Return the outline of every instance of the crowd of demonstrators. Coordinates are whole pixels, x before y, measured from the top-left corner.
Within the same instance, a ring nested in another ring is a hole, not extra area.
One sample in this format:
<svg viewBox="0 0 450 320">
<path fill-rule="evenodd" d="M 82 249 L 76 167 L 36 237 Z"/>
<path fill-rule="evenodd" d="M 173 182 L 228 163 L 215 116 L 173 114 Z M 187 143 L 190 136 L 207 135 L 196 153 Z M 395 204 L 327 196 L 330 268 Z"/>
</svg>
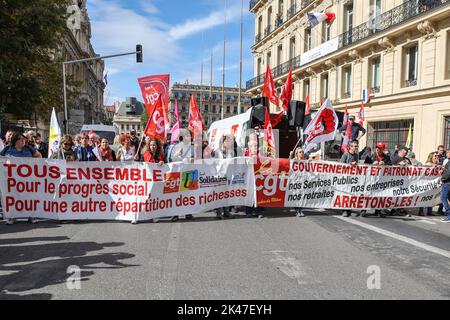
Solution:
<svg viewBox="0 0 450 320">
<path fill-rule="evenodd" d="M 74 136 L 66 135 L 61 140 L 59 150 L 52 155 L 52 159 L 58 159 L 70 162 L 77 161 L 115 161 L 126 163 L 137 161 L 157 164 L 161 167 L 164 163 L 179 162 L 187 164 L 194 163 L 195 160 L 212 158 L 219 159 L 228 159 L 237 157 L 241 155 L 252 158 L 257 167 L 265 159 L 262 155 L 261 130 L 257 128 L 249 134 L 246 148 L 240 150 L 232 134 L 222 136 L 217 151 L 208 144 L 205 134 L 199 135 L 193 140 L 191 131 L 181 128 L 179 138 L 173 143 L 167 141 L 163 146 L 159 140 L 147 137 L 141 140 L 137 137 L 135 130 L 116 136 L 111 146 L 108 140 L 93 134 L 79 134 Z M 356 166 L 361 163 L 370 165 L 421 166 L 420 162 L 416 160 L 413 152 L 405 146 L 397 145 L 391 154 L 383 141 L 376 143 L 374 152 L 370 147 L 365 147 L 359 152 L 359 141 L 366 132 L 364 128 L 355 122 L 355 117 L 350 115 L 348 125 L 342 127 L 338 130 L 343 133 L 347 130 L 347 126 L 351 125 L 352 139 L 347 150 L 340 159 L 341 163 Z M 0 153 L 1 156 L 21 157 L 48 157 L 48 145 L 42 141 L 40 134 L 30 130 L 24 134 L 8 130 L 5 135 L 4 146 Z M 437 149 L 429 154 L 425 166 L 445 166 L 444 173 L 442 178 L 443 186 L 441 196 L 442 203 L 438 211 L 447 215 L 442 222 L 449 222 L 450 206 L 448 200 L 450 196 L 450 150 L 446 151 L 441 144 Z M 246 217 L 264 217 L 264 208 L 254 206 L 245 208 Z M 298 161 L 311 159 L 300 146 L 290 153 L 290 158 Z M 233 207 L 227 206 L 215 210 L 217 219 L 232 218 L 231 214 Z M 405 209 L 382 210 L 377 209 L 374 214 L 381 217 L 394 214 L 408 215 Z M 419 208 L 419 215 L 433 215 L 433 208 Z M 296 217 L 304 217 L 303 208 L 296 208 Z M 343 216 L 348 217 L 353 213 L 349 210 L 343 210 Z M 366 216 L 366 210 L 361 210 L 355 216 Z M 192 214 L 187 214 L 185 219 L 193 219 Z M 174 216 L 170 221 L 177 221 L 180 217 Z M 13 223 L 15 219 L 10 219 L 7 224 Z"/>
</svg>

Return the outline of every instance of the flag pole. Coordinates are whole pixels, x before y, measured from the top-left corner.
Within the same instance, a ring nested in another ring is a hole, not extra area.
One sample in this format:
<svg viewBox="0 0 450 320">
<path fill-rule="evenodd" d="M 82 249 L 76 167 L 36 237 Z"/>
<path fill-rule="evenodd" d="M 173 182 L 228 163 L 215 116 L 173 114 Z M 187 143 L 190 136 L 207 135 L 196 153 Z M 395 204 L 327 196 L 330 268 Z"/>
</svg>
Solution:
<svg viewBox="0 0 450 320">
<path fill-rule="evenodd" d="M 225 0 L 225 5 L 224 24 L 224 35 L 223 54 L 223 60 L 222 79 L 222 97 L 221 116 L 222 121 L 224 117 L 224 109 L 225 99 L 224 95 L 225 91 L 225 64 L 226 44 L 226 34 L 227 14 L 227 0 Z"/>
<path fill-rule="evenodd" d="M 243 0 L 241 0 L 241 14 L 240 33 L 240 71 L 239 84 L 238 103 L 238 114 L 242 113 L 241 112 L 241 106 L 242 86 L 242 61 L 243 41 L 243 12 L 244 4 Z"/>
</svg>

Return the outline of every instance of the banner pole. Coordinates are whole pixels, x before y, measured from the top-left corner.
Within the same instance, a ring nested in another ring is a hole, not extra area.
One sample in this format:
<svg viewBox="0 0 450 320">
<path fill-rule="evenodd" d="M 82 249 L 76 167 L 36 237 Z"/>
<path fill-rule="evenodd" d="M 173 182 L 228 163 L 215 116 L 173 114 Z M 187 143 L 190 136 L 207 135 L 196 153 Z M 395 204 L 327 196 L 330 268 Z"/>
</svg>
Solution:
<svg viewBox="0 0 450 320">
<path fill-rule="evenodd" d="M 139 161 L 140 157 L 138 157 L 138 160 L 136 160 L 136 156 L 139 155 L 139 152 L 141 148 L 142 142 L 144 138 L 145 135 L 142 131 L 142 136 L 139 144 L 138 149 L 136 153 L 134 159 L 135 157 L 135 161 L 138 161 Z"/>
</svg>

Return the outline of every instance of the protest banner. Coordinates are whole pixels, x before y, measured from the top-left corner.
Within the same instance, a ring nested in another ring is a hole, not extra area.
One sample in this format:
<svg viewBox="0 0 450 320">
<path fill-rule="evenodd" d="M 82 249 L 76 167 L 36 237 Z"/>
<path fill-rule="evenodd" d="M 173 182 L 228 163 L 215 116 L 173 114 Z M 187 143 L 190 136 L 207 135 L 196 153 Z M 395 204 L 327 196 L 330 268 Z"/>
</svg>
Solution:
<svg viewBox="0 0 450 320">
<path fill-rule="evenodd" d="M 177 215 L 196 214 L 221 207 L 237 205 L 253 206 L 254 196 L 254 184 L 252 166 L 247 158 L 223 159 L 209 159 L 195 164 L 173 163 L 161 166 L 155 164 L 143 163 L 122 164 L 118 162 L 72 162 L 27 158 L 0 158 L 0 187 L 5 218 L 26 218 L 31 217 L 58 220 L 112 220 L 137 221 Z"/>
<path fill-rule="evenodd" d="M 267 198 L 277 196 L 278 200 L 284 193 L 284 202 L 277 201 L 277 206 L 286 207 L 319 208 L 330 209 L 351 209 L 360 210 L 406 208 L 432 207 L 440 203 L 439 196 L 441 184 L 442 167 L 429 167 L 371 166 L 363 165 L 353 166 L 336 162 L 308 161 L 291 161 L 289 173 L 283 168 L 282 160 L 278 159 L 279 163 L 275 166 L 279 167 L 276 173 L 267 172 L 263 175 L 258 175 L 255 169 L 255 178 L 258 206 L 271 206 L 267 202 Z"/>
</svg>

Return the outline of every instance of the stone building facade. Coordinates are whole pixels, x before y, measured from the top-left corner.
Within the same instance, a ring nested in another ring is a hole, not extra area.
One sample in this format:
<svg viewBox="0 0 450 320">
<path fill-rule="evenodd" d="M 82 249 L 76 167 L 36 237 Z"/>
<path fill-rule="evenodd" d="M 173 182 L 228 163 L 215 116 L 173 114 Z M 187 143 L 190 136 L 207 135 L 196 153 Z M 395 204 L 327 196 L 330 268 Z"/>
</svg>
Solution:
<svg viewBox="0 0 450 320">
<path fill-rule="evenodd" d="M 362 146 L 367 145 L 372 147 L 381 140 L 392 150 L 396 144 L 405 144 L 410 125 L 413 129 L 413 149 L 419 161 L 424 163 L 429 153 L 436 150 L 437 145 L 442 144 L 450 150 L 450 0 L 264 0 L 251 0 L 250 11 L 255 15 L 254 78 L 247 82 L 246 91 L 253 95 L 261 95 L 266 65 L 270 64 L 278 91 L 285 82 L 290 68 L 294 70 L 294 100 L 305 100 L 308 95 L 313 107 L 317 108 L 321 98 L 330 98 L 337 110 L 342 111 L 347 104 L 350 114 L 357 115 L 360 109 L 363 89 L 370 90 L 370 100 L 365 106 L 365 127 L 367 131 L 361 142 Z M 311 29 L 307 16 L 308 12 L 333 12 L 337 18 L 331 23 L 322 23 Z"/>
</svg>

